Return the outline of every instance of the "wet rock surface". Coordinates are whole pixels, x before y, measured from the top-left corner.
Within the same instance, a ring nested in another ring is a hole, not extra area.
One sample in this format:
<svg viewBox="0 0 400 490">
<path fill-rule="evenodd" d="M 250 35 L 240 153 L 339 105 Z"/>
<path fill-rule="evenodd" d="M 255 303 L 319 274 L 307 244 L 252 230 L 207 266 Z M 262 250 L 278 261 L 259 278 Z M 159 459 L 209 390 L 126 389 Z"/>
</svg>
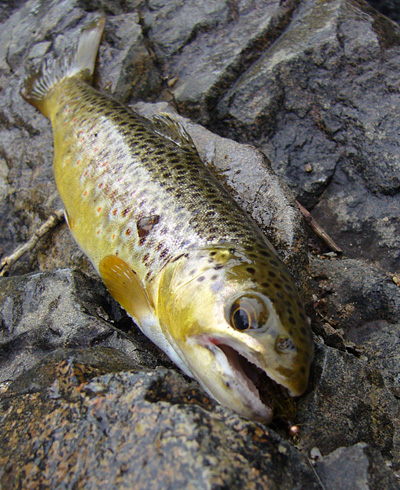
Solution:
<svg viewBox="0 0 400 490">
<path fill-rule="evenodd" d="M 92 370 L 89 356 L 85 359 L 48 364 L 55 374 L 54 383 L 45 390 L 18 395 L 14 393 L 0 401 L 1 433 L 0 463 L 3 467 L 1 481 L 4 488 L 86 488 L 148 488 L 152 489 L 243 488 L 300 489 L 305 485 L 312 490 L 320 488 L 316 477 L 303 456 L 269 429 L 217 410 L 211 414 L 209 410 L 213 405 L 199 390 L 195 383 L 186 381 L 181 374 L 161 368 L 148 373 L 123 372 L 101 375 L 91 380 Z M 109 364 L 109 353 L 97 352 L 97 361 L 102 355 Z"/>
<path fill-rule="evenodd" d="M 77 271 L 66 269 L 60 269 L 52 272 L 36 273 L 0 279 L 0 383 L 14 380 L 26 370 L 33 367 L 48 353 L 60 348 L 89 348 L 95 346 L 115 348 L 128 356 L 136 366 L 156 366 L 160 360 L 160 351 L 126 320 L 125 316 L 109 295 L 101 282 L 90 278 Z M 158 359 L 152 355 L 151 350 L 157 353 Z M 147 350 L 143 350 L 143 343 L 147 344 Z"/>
<path fill-rule="evenodd" d="M 61 206 L 52 175 L 52 136 L 49 122 L 19 96 L 19 87 L 28 66 L 36 66 L 45 54 L 61 55 L 76 39 L 81 28 L 100 9 L 108 16 L 96 73 L 97 87 L 108 87 L 115 96 L 145 114 L 178 110 L 205 163 L 260 225 L 286 261 L 310 304 L 316 347 L 309 388 L 297 405 L 296 430 L 278 419 L 269 429 L 231 414 L 214 403 L 140 334 L 106 293 L 87 260 L 77 248 L 64 224 L 41 241 L 34 251 L 14 265 L 9 278 L 0 278 L 0 379 L 4 391 L 0 403 L 0 481 L 3 488 L 286 488 L 290 489 L 399 488 L 400 454 L 400 241 L 399 85 L 400 27 L 361 0 L 207 1 L 52 2 L 32 0 L 0 5 L 0 246 L 4 255 L 28 239 L 53 210 Z M 326 256 L 327 248 L 312 235 L 305 239 L 304 226 L 286 184 L 344 249 L 344 258 Z M 398 22 L 397 2 L 371 0 L 371 4 Z"/>
<path fill-rule="evenodd" d="M 323 483 L 327 489 L 333 488 L 344 489 L 351 488 L 355 490 L 360 490 L 366 488 L 384 488 L 389 490 L 398 488 L 398 485 L 390 473 L 384 470 L 384 462 L 380 454 L 365 443 L 358 443 L 356 445 L 344 448 L 340 448 L 334 451 L 329 455 L 317 461 L 316 468 Z M 335 481 L 335 487 L 332 486 L 332 481 Z"/>
</svg>

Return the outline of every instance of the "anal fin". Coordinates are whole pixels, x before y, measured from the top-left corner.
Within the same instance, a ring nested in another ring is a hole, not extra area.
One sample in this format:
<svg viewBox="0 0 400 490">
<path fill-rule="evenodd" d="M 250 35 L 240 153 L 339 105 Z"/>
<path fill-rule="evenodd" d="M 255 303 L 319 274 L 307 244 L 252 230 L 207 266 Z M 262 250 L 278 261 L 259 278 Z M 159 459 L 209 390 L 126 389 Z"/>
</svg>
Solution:
<svg viewBox="0 0 400 490">
<path fill-rule="evenodd" d="M 99 266 L 99 273 L 109 292 L 114 298 L 127 312 L 131 316 L 141 324 L 143 318 L 153 315 L 153 308 L 146 292 L 140 280 L 136 274 L 125 261 L 113 255 L 108 255 L 101 260 Z"/>
</svg>

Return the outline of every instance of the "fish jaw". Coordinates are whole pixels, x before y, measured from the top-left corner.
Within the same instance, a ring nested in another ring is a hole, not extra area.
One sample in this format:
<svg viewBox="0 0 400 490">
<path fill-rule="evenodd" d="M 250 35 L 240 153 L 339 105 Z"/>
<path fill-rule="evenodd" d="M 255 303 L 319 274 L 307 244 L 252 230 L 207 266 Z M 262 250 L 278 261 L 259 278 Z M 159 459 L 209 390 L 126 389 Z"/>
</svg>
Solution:
<svg viewBox="0 0 400 490">
<path fill-rule="evenodd" d="M 295 356 L 277 354 L 273 346 L 275 338 L 266 336 L 260 341 L 249 335 L 240 335 L 215 333 L 206 333 L 189 338 L 181 349 L 187 364 L 195 377 L 209 394 L 223 405 L 248 418 L 269 424 L 273 417 L 277 393 L 281 400 L 300 395 L 304 392 L 307 386 L 308 374 L 302 375 L 297 369 Z"/>
<path fill-rule="evenodd" d="M 261 400 L 259 392 L 254 382 L 246 373 L 239 353 L 225 344 L 220 343 L 214 338 L 204 335 L 196 339 L 188 340 L 189 351 L 196 352 L 195 356 L 190 356 L 190 368 L 196 378 L 206 392 L 224 406 L 241 415 L 252 420 L 256 420 L 268 424 L 273 420 L 273 408 Z"/>
</svg>

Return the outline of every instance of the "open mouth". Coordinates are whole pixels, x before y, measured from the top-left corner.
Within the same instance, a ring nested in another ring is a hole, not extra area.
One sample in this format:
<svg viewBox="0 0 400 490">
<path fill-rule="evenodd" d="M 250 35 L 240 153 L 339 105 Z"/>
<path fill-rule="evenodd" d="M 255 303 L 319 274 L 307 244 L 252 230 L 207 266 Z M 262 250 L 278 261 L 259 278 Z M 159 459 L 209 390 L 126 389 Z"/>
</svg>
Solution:
<svg viewBox="0 0 400 490">
<path fill-rule="evenodd" d="M 231 346 L 215 341 L 211 342 L 223 353 L 231 368 L 232 373 L 236 376 L 239 386 L 244 387 L 251 393 L 251 397 L 256 396 L 261 403 L 269 409 L 273 411 L 274 417 L 281 417 L 286 419 L 290 419 L 294 417 L 295 407 L 293 399 L 289 394 L 286 388 L 271 379 L 264 370 L 260 368 L 250 361 L 243 355 Z"/>
</svg>

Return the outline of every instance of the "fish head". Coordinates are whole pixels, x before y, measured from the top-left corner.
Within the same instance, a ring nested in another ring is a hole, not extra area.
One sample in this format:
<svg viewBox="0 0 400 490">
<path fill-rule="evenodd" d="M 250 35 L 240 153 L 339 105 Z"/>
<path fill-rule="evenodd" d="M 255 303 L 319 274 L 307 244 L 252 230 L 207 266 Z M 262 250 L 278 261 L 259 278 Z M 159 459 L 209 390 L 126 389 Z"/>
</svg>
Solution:
<svg viewBox="0 0 400 490">
<path fill-rule="evenodd" d="M 300 395 L 306 390 L 313 350 L 310 327 L 295 287 L 285 267 L 272 250 L 267 248 L 269 258 L 255 252 L 251 257 L 247 251 L 234 245 L 221 244 L 208 247 L 179 258 L 166 276 L 160 291 L 162 297 L 160 319 L 171 337 L 171 342 L 188 370 L 201 384 L 205 390 L 223 405 L 251 419 L 261 420 L 268 423 L 272 418 L 274 409 L 281 404 L 282 399 Z"/>
</svg>

